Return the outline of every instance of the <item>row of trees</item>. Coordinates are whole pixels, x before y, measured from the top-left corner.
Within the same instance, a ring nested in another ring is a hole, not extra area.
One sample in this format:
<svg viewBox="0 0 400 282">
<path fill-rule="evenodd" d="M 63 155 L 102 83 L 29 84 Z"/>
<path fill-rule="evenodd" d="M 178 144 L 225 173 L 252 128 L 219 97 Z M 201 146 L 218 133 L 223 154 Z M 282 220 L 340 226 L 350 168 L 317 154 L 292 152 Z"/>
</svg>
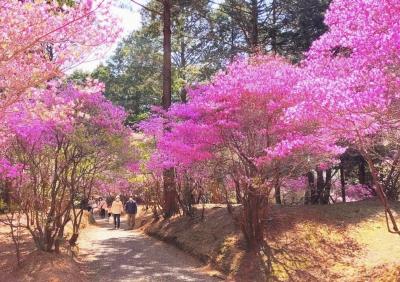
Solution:
<svg viewBox="0 0 400 282">
<path fill-rule="evenodd" d="M 309 47 L 312 41 L 325 31 L 323 16 L 329 1 L 276 0 L 272 1 L 225 1 L 218 3 L 211 1 L 160 1 L 154 0 L 144 6 L 133 0 L 133 2 L 142 6 L 143 27 L 123 41 L 117 50 L 115 55 L 106 66 L 101 66 L 91 75 L 105 82 L 107 97 L 126 108 L 130 114 L 130 123 L 147 117 L 151 104 L 161 104 L 167 110 L 172 100 L 185 102 L 187 99 L 186 86 L 197 81 L 208 79 L 218 70 L 233 60 L 236 55 L 267 51 L 287 56 L 293 61 L 298 61 L 303 51 Z M 165 215 L 171 215 L 177 211 L 174 190 L 167 187 L 173 186 L 172 173 L 165 171 L 169 176 L 164 177 L 164 192 L 171 190 L 170 194 L 165 192 L 163 203 Z M 88 75 L 83 73 L 75 73 L 72 79 L 80 79 Z M 164 93 L 160 100 L 160 92 Z"/>
<path fill-rule="evenodd" d="M 186 213 L 185 201 L 191 204 L 196 193 L 213 189 L 213 183 L 228 192 L 232 189 L 243 206 L 241 227 L 251 249 L 258 250 L 264 246 L 264 226 L 272 194 L 283 189 L 303 189 L 303 194 L 308 188 L 308 201 L 312 203 L 329 203 L 332 196 L 329 188 L 333 181 L 333 167 L 341 171 L 340 184 L 344 189 L 346 171 L 348 176 L 351 171 L 350 158 L 358 162 L 360 184 L 370 184 L 369 188 L 359 185 L 360 189 L 372 189 L 384 205 L 390 232 L 399 233 L 395 217 L 389 207 L 387 195 L 396 200 L 399 194 L 398 176 L 399 170 L 398 126 L 399 122 L 399 41 L 398 18 L 400 7 L 396 1 L 389 0 L 378 3 L 360 0 L 349 3 L 339 0 L 332 2 L 325 21 L 330 30 L 314 43 L 301 64 L 295 65 L 276 56 L 252 56 L 237 60 L 230 65 L 225 72 L 215 76 L 211 82 L 196 86 L 189 90 L 187 101 L 175 104 L 169 109 L 159 109 L 149 120 L 142 123 L 141 127 L 150 140 L 154 140 L 155 152 L 146 164 L 158 184 L 167 171 L 174 171 L 176 199 Z M 316 168 L 317 180 L 309 171 Z M 346 198 L 342 189 L 342 201 Z M 164 203 L 164 210 L 170 208 Z"/>
</svg>

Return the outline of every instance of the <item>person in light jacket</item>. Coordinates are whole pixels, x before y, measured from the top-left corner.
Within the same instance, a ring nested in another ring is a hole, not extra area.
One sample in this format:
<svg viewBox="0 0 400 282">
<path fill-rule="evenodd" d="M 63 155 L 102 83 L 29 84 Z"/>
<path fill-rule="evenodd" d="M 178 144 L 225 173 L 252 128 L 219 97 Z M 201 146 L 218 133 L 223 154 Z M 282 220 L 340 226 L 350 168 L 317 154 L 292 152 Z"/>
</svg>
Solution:
<svg viewBox="0 0 400 282">
<path fill-rule="evenodd" d="M 111 208 L 111 213 L 113 214 L 114 222 L 114 227 L 115 229 L 119 229 L 120 227 L 120 218 L 121 214 L 123 211 L 123 204 L 120 199 L 120 196 L 117 196 L 115 200 L 113 202 Z"/>
</svg>

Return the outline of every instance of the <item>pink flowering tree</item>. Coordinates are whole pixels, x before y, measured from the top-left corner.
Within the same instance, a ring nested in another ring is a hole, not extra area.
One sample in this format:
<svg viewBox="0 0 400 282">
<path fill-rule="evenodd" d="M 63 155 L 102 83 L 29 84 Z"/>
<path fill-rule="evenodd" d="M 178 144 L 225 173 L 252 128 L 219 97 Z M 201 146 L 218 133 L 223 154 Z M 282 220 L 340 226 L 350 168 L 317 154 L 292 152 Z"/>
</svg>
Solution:
<svg viewBox="0 0 400 282">
<path fill-rule="evenodd" d="M 388 148 L 389 176 L 394 174 L 389 171 L 399 169 L 399 154 L 400 94 L 399 90 L 400 58 L 400 2 L 395 0 L 375 1 L 360 0 L 352 1 L 334 0 L 331 5 L 326 15 L 325 22 L 330 30 L 314 43 L 307 56 L 304 66 L 305 77 L 296 87 L 295 95 L 307 95 L 306 103 L 299 104 L 294 110 L 300 120 L 308 119 L 322 125 L 325 131 L 335 136 L 332 140 L 345 141 L 358 150 L 362 155 L 368 164 L 376 192 L 385 207 L 385 212 L 392 225 L 394 232 L 400 232 L 391 211 L 385 193 L 385 182 L 380 178 L 376 161 L 382 162 L 381 155 L 376 153 L 383 147 Z"/>
<path fill-rule="evenodd" d="M 103 0 L 93 4 L 92 0 L 79 1 L 71 7 L 65 5 L 61 7 L 54 1 L 36 1 L 0 0 L 0 105 L 0 119 L 2 120 L 6 108 L 17 101 L 33 87 L 40 87 L 52 78 L 59 77 L 66 71 L 81 63 L 94 58 L 103 52 L 107 46 L 113 43 L 119 33 L 119 29 L 115 19 L 109 13 L 111 2 Z"/>
<path fill-rule="evenodd" d="M 129 140 L 130 132 L 124 125 L 125 113 L 121 108 L 113 106 L 101 93 L 97 87 L 79 89 L 73 86 L 51 83 L 46 89 L 33 91 L 29 98 L 14 104 L 7 112 L 5 118 L 8 135 L 1 152 L 4 165 L 2 176 L 11 187 L 12 205 L 18 207 L 26 218 L 24 226 L 30 233 L 38 248 L 45 251 L 59 250 L 60 243 L 64 235 L 64 227 L 70 220 L 73 224 L 73 235 L 69 242 L 74 245 L 78 237 L 79 227 L 85 205 L 94 188 L 96 180 L 105 172 L 135 160 L 127 158 L 133 150 Z"/>
<path fill-rule="evenodd" d="M 374 197 L 375 196 L 373 192 L 370 187 L 365 185 L 359 184 L 348 184 L 345 186 L 346 192 L 346 201 L 349 202 L 359 201 L 369 199 Z M 337 181 L 333 181 L 332 186 L 332 197 L 334 201 L 343 201 L 341 193 L 341 184 Z"/>
<path fill-rule="evenodd" d="M 115 168 L 111 170 L 105 171 L 102 175 L 98 180 L 95 186 L 95 193 L 102 195 L 108 195 L 114 197 L 117 195 L 130 196 L 135 194 L 135 189 L 134 177 L 138 171 L 136 170 L 133 172 L 127 168 L 126 165 L 114 167 Z M 132 152 L 126 152 L 131 156 L 131 160 L 135 158 L 135 154 L 132 154 Z"/>
<path fill-rule="evenodd" d="M 77 181 L 64 177 L 68 167 L 83 164 L 72 160 L 88 157 L 77 153 L 63 154 L 65 146 L 70 149 L 64 142 L 77 144 L 78 139 L 86 136 L 78 133 L 82 126 L 76 127 L 74 112 L 79 112 L 72 96 L 70 100 L 66 100 L 68 90 L 63 91 L 64 95 L 55 95 L 57 88 L 47 83 L 53 79 L 62 77 L 65 72 L 81 63 L 99 57 L 116 38 L 120 30 L 115 18 L 109 14 L 111 1 L 76 1 L 70 6 L 60 6 L 57 1 L 0 0 L 0 156 L 0 180 L 3 192 L 6 192 L 6 201 L 13 201 L 13 210 L 22 211 L 31 218 L 27 223 L 33 237 L 40 248 L 50 250 L 54 242 L 57 247 L 70 206 L 64 200 L 75 193 L 82 195 L 91 190 L 82 190 L 84 185 L 74 186 Z M 35 222 L 34 213 L 35 209 L 53 219 L 44 225 L 33 228 Z M 53 193 L 51 199 L 46 198 L 49 194 L 43 193 L 43 199 L 38 199 L 37 188 L 47 192 L 55 188 L 57 193 Z M 67 193 L 61 198 L 54 197 L 59 191 L 67 191 L 60 186 L 80 192 Z M 86 142 L 85 150 L 103 143 L 99 140 L 90 146 Z M 76 170 L 69 178 L 84 174 L 84 170 Z M 55 205 L 58 199 L 63 199 L 63 204 Z M 59 139 L 62 133 L 69 137 Z M 74 214 L 74 218 L 79 218 L 79 214 Z M 109 121 L 104 119 L 103 126 Z M 56 218 L 51 217 L 56 214 Z"/>
<path fill-rule="evenodd" d="M 307 120 L 294 120 L 292 111 L 295 106 L 303 102 L 305 97 L 299 94 L 292 94 L 292 90 L 302 77 L 300 70 L 280 58 L 264 56 L 258 56 L 247 59 L 241 59 L 230 65 L 226 71 L 216 76 L 212 82 L 189 91 L 189 103 L 174 105 L 168 113 L 164 114 L 164 119 L 154 118 L 155 124 L 163 124 L 172 130 L 156 137 L 156 150 L 153 160 L 156 166 L 165 168 L 176 167 L 183 171 L 192 168 L 198 163 L 213 162 L 227 169 L 238 184 L 242 197 L 243 211 L 241 227 L 250 248 L 257 251 L 263 244 L 265 220 L 270 200 L 270 195 L 275 189 L 279 189 L 284 180 L 300 176 L 320 162 L 342 152 L 341 148 L 326 142 L 327 134 Z M 160 132 L 159 128 L 149 121 L 146 126 L 156 132 Z"/>
<path fill-rule="evenodd" d="M 174 152 L 165 147 L 161 148 L 160 146 L 167 146 L 163 128 L 170 128 L 176 125 L 173 121 L 176 118 L 174 113 L 166 113 L 162 110 L 155 108 L 153 117 L 148 120 L 141 123 L 140 127 L 146 135 L 141 141 L 142 153 L 142 171 L 145 178 L 146 185 L 144 197 L 152 208 L 155 217 L 159 217 L 159 208 L 163 208 L 163 202 L 161 196 L 163 192 L 162 186 L 163 172 L 165 168 L 174 168 L 174 187 L 177 201 L 182 212 L 185 215 L 193 216 L 193 212 L 192 205 L 199 203 L 200 199 L 205 199 L 205 193 L 204 189 L 205 182 L 211 186 L 216 178 L 213 173 L 219 167 L 212 163 L 213 160 L 209 158 L 203 158 L 190 154 L 184 157 L 186 149 L 190 148 L 190 143 L 184 144 L 177 140 L 170 139 Z M 212 197 L 213 202 L 220 202 L 217 197 Z M 213 194 L 212 189 L 208 189 L 209 194 Z M 190 134 L 190 127 L 185 135 Z M 175 150 L 178 150 L 182 156 L 178 155 Z M 170 138 L 175 138 L 168 134 Z M 206 153 L 210 156 L 210 153 Z M 175 159 L 179 157 L 179 160 Z"/>
</svg>

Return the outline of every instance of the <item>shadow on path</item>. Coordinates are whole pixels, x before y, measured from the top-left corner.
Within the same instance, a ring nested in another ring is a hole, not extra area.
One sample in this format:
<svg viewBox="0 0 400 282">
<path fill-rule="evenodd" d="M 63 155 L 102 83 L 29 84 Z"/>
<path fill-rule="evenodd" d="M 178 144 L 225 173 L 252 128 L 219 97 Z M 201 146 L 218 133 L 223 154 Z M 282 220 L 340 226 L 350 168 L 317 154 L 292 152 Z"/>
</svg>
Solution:
<svg viewBox="0 0 400 282">
<path fill-rule="evenodd" d="M 121 229 L 117 230 L 112 229 L 112 224 L 102 219 L 97 219 L 97 226 L 92 226 L 83 232 L 79 242 L 80 250 L 80 255 L 87 264 L 89 277 L 93 281 L 220 281 L 217 279 L 209 276 L 201 272 L 202 264 L 190 256 L 171 246 L 133 230 L 125 230 L 126 226 L 124 219 L 121 224 Z"/>
</svg>

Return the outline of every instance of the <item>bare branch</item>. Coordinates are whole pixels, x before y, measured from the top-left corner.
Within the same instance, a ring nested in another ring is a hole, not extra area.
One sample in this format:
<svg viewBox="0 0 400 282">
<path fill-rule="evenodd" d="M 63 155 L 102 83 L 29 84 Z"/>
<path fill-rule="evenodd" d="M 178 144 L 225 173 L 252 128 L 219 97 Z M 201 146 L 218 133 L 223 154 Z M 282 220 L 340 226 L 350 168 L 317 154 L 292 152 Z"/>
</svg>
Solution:
<svg viewBox="0 0 400 282">
<path fill-rule="evenodd" d="M 135 0 L 130 0 L 130 1 L 144 9 L 152 13 L 162 16 L 162 13 L 153 9 L 150 8 L 140 3 Z"/>
</svg>

